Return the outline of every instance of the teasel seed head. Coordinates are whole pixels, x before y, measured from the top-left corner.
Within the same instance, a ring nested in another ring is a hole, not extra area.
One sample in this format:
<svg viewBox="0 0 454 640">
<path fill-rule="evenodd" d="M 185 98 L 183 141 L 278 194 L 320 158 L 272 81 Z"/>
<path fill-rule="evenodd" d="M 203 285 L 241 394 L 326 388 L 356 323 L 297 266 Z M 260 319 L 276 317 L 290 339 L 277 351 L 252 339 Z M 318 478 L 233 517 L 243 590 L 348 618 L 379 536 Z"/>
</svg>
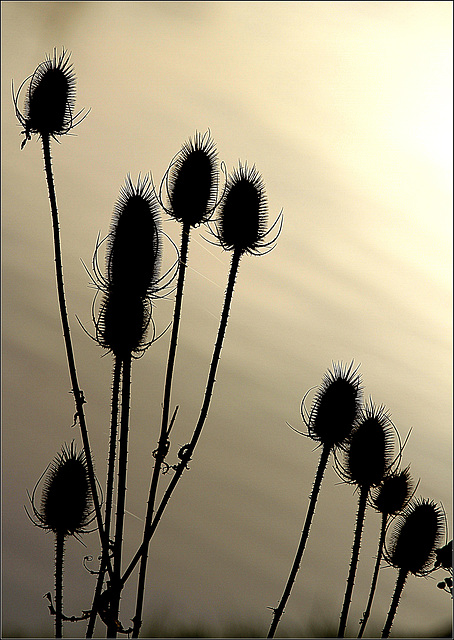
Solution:
<svg viewBox="0 0 454 640">
<path fill-rule="evenodd" d="M 270 245 L 264 241 L 267 234 L 266 228 L 267 222 L 267 203 L 264 182 L 255 165 L 250 168 L 239 163 L 239 168 L 234 170 L 227 180 L 220 206 L 219 215 L 216 225 L 218 238 L 224 250 L 233 250 L 242 253 L 258 254 L 262 248 Z"/>
<path fill-rule="evenodd" d="M 382 405 L 378 407 L 370 400 L 362 410 L 354 428 L 349 437 L 346 449 L 345 462 L 341 474 L 345 480 L 363 487 L 369 487 L 378 486 L 382 481 L 391 465 L 392 449 L 392 424 L 388 413 Z"/>
<path fill-rule="evenodd" d="M 135 186 L 128 174 L 125 185 L 121 189 L 119 197 L 115 205 L 109 238 L 109 244 L 106 258 L 109 287 L 112 291 L 116 291 L 143 298 L 151 295 L 158 279 L 161 259 L 160 226 L 160 213 L 158 204 L 151 187 L 150 179 L 147 175 L 142 181 L 139 177 Z"/>
<path fill-rule="evenodd" d="M 197 132 L 194 137 L 183 144 L 182 148 L 170 165 L 161 184 L 161 190 L 165 181 L 168 200 L 168 207 L 164 207 L 167 213 L 180 222 L 195 227 L 209 219 L 217 203 L 218 175 L 218 162 L 216 148 L 208 130 L 203 136 Z"/>
<path fill-rule="evenodd" d="M 358 367 L 353 370 L 353 361 L 347 368 L 340 363 L 333 365 L 333 370 L 328 370 L 315 397 L 309 415 L 305 416 L 304 402 L 303 398 L 302 413 L 303 419 L 308 428 L 308 434 L 311 438 L 331 447 L 343 447 L 345 442 L 351 431 L 359 412 L 362 395 L 361 376 L 357 373 Z"/>
<path fill-rule="evenodd" d="M 385 551 L 384 558 L 395 567 L 407 571 L 415 575 L 427 575 L 434 560 L 436 550 L 444 534 L 444 518 L 442 510 L 434 501 L 423 499 L 417 499 L 410 503 L 398 518 L 392 534 L 390 542 Z"/>
<path fill-rule="evenodd" d="M 128 176 L 115 206 L 106 259 L 107 276 L 104 282 L 104 298 L 96 325 L 98 342 L 118 356 L 125 356 L 130 353 L 141 353 L 146 349 L 145 336 L 152 315 L 152 299 L 158 286 L 161 254 L 159 208 L 148 176 L 142 181 L 139 176 L 136 187 Z"/>
<path fill-rule="evenodd" d="M 62 536 L 77 535 L 85 532 L 85 528 L 92 520 L 93 503 L 84 450 L 77 452 L 73 441 L 70 446 L 64 445 L 61 451 L 51 463 L 44 481 L 40 510 L 36 509 L 32 501 L 32 506 L 37 520 L 36 525 Z"/>
<path fill-rule="evenodd" d="M 386 515 L 394 515 L 399 513 L 406 507 L 414 492 L 414 484 L 410 474 L 409 466 L 400 472 L 392 472 L 386 475 L 380 485 L 372 490 L 371 495 L 372 506 L 379 512 Z"/>
<path fill-rule="evenodd" d="M 57 57 L 57 52 L 54 48 L 53 57 L 47 56 L 44 62 L 39 65 L 31 76 L 25 100 L 24 115 L 19 110 L 17 102 L 22 87 L 28 78 L 23 82 L 17 93 L 13 98 L 17 117 L 24 128 L 24 132 L 26 137 L 22 144 L 22 148 L 27 140 L 31 139 L 31 134 L 38 134 L 42 136 L 60 136 L 67 133 L 81 121 L 76 122 L 77 117 L 82 113 L 74 114 L 76 80 L 72 64 L 70 62 L 70 54 L 63 49 L 61 54 Z"/>
</svg>

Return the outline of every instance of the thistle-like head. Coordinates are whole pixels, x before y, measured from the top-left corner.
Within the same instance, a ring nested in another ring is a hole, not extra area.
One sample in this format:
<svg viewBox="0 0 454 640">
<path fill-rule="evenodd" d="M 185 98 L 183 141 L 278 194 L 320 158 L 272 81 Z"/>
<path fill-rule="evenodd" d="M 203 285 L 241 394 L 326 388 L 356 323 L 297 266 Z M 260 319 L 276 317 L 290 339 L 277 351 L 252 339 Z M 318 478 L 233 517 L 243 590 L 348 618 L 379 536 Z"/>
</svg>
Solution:
<svg viewBox="0 0 454 640">
<path fill-rule="evenodd" d="M 369 487 L 377 486 L 381 483 L 392 463 L 392 425 L 389 414 L 383 405 L 377 406 L 370 400 L 362 410 L 350 435 L 347 442 L 345 460 L 341 474 L 345 480 L 363 487 Z"/>
<path fill-rule="evenodd" d="M 352 430 L 360 409 L 362 395 L 361 376 L 357 373 L 358 367 L 353 370 L 353 362 L 347 367 L 341 363 L 333 365 L 333 369 L 328 371 L 325 375 L 313 401 L 311 409 L 309 413 L 305 410 L 303 398 L 302 409 L 302 417 L 308 429 L 308 436 L 331 448 L 342 447 Z"/>
<path fill-rule="evenodd" d="M 76 121 L 81 112 L 74 114 L 76 80 L 72 64 L 70 62 L 70 55 L 63 49 L 61 54 L 57 57 L 57 52 L 54 48 L 53 57 L 48 56 L 35 70 L 33 74 L 22 83 L 17 93 L 12 95 L 17 117 L 24 129 L 25 138 L 21 147 L 31 138 L 31 134 L 37 134 L 43 137 L 52 137 L 61 136 L 67 133 L 82 120 Z M 18 108 L 18 99 L 21 90 L 27 80 L 30 80 L 26 95 L 23 115 Z"/>
<path fill-rule="evenodd" d="M 236 251 L 241 254 L 247 253 L 258 255 L 272 249 L 282 228 L 282 213 L 267 232 L 267 202 L 264 183 L 262 178 L 255 166 L 249 167 L 240 163 L 238 169 L 234 169 L 227 180 L 220 205 L 215 234 L 224 250 Z M 278 224 L 278 228 L 273 238 L 269 239 L 269 234 Z"/>
<path fill-rule="evenodd" d="M 380 485 L 371 491 L 371 498 L 372 506 L 379 512 L 386 515 L 394 515 L 399 513 L 406 507 L 414 492 L 414 483 L 410 474 L 409 467 L 408 467 L 399 472 L 395 471 L 386 475 Z"/>
<path fill-rule="evenodd" d="M 197 132 L 193 138 L 184 143 L 180 151 L 170 164 L 161 184 L 160 194 L 165 182 L 168 206 L 162 205 L 166 212 L 180 222 L 189 226 L 195 227 L 208 220 L 212 214 L 217 202 L 218 174 L 218 163 L 215 145 L 208 130 L 203 136 Z"/>
<path fill-rule="evenodd" d="M 390 541 L 386 548 L 384 556 L 387 561 L 396 568 L 405 570 L 415 575 L 427 575 L 435 559 L 435 552 L 444 534 L 444 518 L 442 510 L 434 501 L 425 499 L 417 499 L 410 503 L 398 518 L 391 536 Z"/>
<path fill-rule="evenodd" d="M 98 277 L 99 287 L 104 293 L 99 318 L 95 323 L 98 342 L 118 356 L 125 356 L 131 352 L 139 353 L 146 349 L 145 336 L 148 325 L 151 319 L 152 305 L 151 300 L 158 287 L 161 256 L 160 225 L 160 217 L 159 208 L 148 178 L 138 180 L 135 186 L 128 175 L 125 186 L 121 189 L 119 199 L 115 205 L 106 258 L 106 278 Z"/>
<path fill-rule="evenodd" d="M 33 502 L 36 486 L 31 501 L 37 525 L 64 537 L 71 535 L 75 536 L 85 532 L 92 519 L 92 497 L 84 451 L 77 452 L 73 441 L 70 446 L 65 445 L 49 467 L 44 482 L 40 508 L 38 512 Z"/>
</svg>

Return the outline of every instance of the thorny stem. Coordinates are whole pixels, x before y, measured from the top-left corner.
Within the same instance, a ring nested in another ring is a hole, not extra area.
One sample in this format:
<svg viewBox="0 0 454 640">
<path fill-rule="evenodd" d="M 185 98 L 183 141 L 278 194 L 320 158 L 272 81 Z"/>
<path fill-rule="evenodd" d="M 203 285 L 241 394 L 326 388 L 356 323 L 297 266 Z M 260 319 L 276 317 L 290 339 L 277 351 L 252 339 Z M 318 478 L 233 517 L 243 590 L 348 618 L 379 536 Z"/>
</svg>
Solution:
<svg viewBox="0 0 454 640">
<path fill-rule="evenodd" d="M 347 620 L 354 584 L 359 555 L 363 527 L 369 489 L 369 486 L 363 485 L 360 489 L 354 541 L 348 578 L 340 620 L 338 635 L 339 638 L 343 638 L 345 632 Z"/>
<path fill-rule="evenodd" d="M 46 178 L 51 208 L 53 231 L 56 272 L 57 289 L 61 320 L 73 395 L 75 399 L 76 410 L 81 432 L 91 490 L 93 498 L 98 529 L 103 550 L 108 548 L 108 540 L 105 535 L 97 489 L 83 406 L 85 401 L 83 393 L 79 386 L 72 345 L 64 291 L 63 274 L 58 214 L 52 168 L 49 135 L 42 135 L 43 150 Z M 110 575 L 113 571 L 108 560 L 108 568 Z"/>
<path fill-rule="evenodd" d="M 190 228 L 189 223 L 183 223 L 180 253 L 180 259 L 171 338 L 170 342 L 167 366 L 163 404 L 161 428 L 156 455 L 156 461 L 153 469 L 147 506 L 143 538 L 143 552 L 140 565 L 137 592 L 136 610 L 133 622 L 133 637 L 138 637 L 140 631 L 147 564 L 149 542 L 145 543 L 147 532 L 150 527 L 153 516 L 161 465 L 164 460 L 167 440 L 169 435 L 168 428 L 172 381 L 177 346 L 184 285 L 187 262 Z"/>
<path fill-rule="evenodd" d="M 174 489 L 193 453 L 207 416 L 215 381 L 216 372 L 224 339 L 233 293 L 237 273 L 241 256 L 241 251 L 234 251 L 232 258 L 224 304 L 209 372 L 204 399 L 197 424 L 190 442 L 185 448 L 185 455 L 175 469 L 175 473 L 157 509 L 154 517 L 148 529 L 144 534 L 144 539 L 121 579 L 121 586 L 123 586 L 137 564 L 143 553 L 147 551 L 149 542 L 155 531 Z"/>
<path fill-rule="evenodd" d="M 115 624 L 118 618 L 120 595 L 120 591 L 117 587 L 121 573 L 121 566 L 124 522 L 126 491 L 127 461 L 128 447 L 129 420 L 131 376 L 131 353 L 122 359 L 122 385 L 120 434 L 119 439 L 118 485 L 117 496 L 117 502 L 116 523 L 114 547 L 114 574 L 112 583 L 113 589 L 113 601 L 111 604 L 114 624 L 110 625 L 108 629 L 108 638 L 115 638 L 117 633 L 117 628 Z"/>
<path fill-rule="evenodd" d="M 385 538 L 387 519 L 387 514 L 383 512 L 380 533 L 377 556 L 374 571 L 369 597 L 366 609 L 363 614 L 360 624 L 361 624 L 357 638 L 361 638 L 364 632 L 370 613 L 378 579 L 378 577 L 383 550 Z"/>
<path fill-rule="evenodd" d="M 307 512 L 304 526 L 299 544 L 291 570 L 279 605 L 274 610 L 273 618 L 267 638 L 273 638 L 281 617 L 283 613 L 297 575 L 308 537 L 311 524 L 321 484 L 331 449 L 330 444 L 325 444 L 322 450 L 315 479 L 310 498 L 309 506 Z"/>
<path fill-rule="evenodd" d="M 382 632 L 382 638 L 388 638 L 393 622 L 404 586 L 409 572 L 405 569 L 401 568 L 399 571 L 396 583 L 392 601 L 384 628 Z"/>
<path fill-rule="evenodd" d="M 63 569 L 64 547 L 64 534 L 60 532 L 56 534 L 55 570 L 55 638 L 62 638 L 63 620 Z"/>
<path fill-rule="evenodd" d="M 112 388 L 112 401 L 109 452 L 107 480 L 106 487 L 105 521 L 104 526 L 105 530 L 105 534 L 110 540 L 111 517 L 112 509 L 113 491 L 115 464 L 118 418 L 119 395 L 122 363 L 121 358 L 115 357 Z M 107 562 L 106 554 L 110 552 L 104 548 L 102 556 L 100 570 L 98 576 L 89 622 L 87 627 L 86 638 L 91 638 L 93 634 L 97 612 L 96 604 L 102 591 L 104 580 Z"/>
</svg>

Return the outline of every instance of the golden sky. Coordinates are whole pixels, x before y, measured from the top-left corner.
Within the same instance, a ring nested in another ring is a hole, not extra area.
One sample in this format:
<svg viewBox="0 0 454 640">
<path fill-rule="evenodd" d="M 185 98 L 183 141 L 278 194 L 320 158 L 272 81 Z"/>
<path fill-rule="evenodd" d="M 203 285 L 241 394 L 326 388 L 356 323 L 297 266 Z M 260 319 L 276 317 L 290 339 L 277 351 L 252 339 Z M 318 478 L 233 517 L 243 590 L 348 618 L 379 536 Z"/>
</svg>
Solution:
<svg viewBox="0 0 454 640">
<path fill-rule="evenodd" d="M 151 174 L 158 185 L 172 158 L 189 137 L 209 129 L 229 173 L 241 161 L 256 165 L 265 182 L 271 223 L 283 208 L 284 227 L 276 249 L 265 257 L 245 257 L 241 264 L 209 418 L 189 472 L 183 477 L 154 542 L 154 567 L 147 590 L 147 606 L 156 613 L 166 608 L 174 622 L 198 620 L 217 626 L 235 617 L 267 628 L 293 559 L 318 458 L 311 443 L 286 427 L 303 428 L 299 412 L 302 397 L 338 361 L 359 363 L 366 396 L 387 407 L 403 439 L 412 430 L 402 458 L 420 484 L 417 494 L 443 503 L 452 535 L 452 2 L 3 2 L 2 6 L 3 528 L 3 624 L 29 633 L 53 628 L 41 595 L 53 587 L 53 539 L 32 527 L 24 511 L 27 494 L 64 442 L 80 436 L 71 426 L 73 409 L 56 300 L 49 210 L 39 142 L 31 141 L 20 151 L 21 136 L 11 100 L 11 79 L 16 89 L 54 47 L 70 50 L 77 77 L 77 108 L 91 109 L 86 119 L 52 151 L 61 225 L 66 291 L 79 376 L 87 401 L 87 419 L 98 473 L 105 470 L 112 361 L 82 332 L 75 315 L 90 332 L 93 293 L 81 261 L 90 266 L 97 235 L 107 235 L 114 205 L 126 175 Z M 352 487 L 341 486 L 331 467 L 327 472 L 301 572 L 281 624 L 283 629 L 306 628 L 320 619 L 337 627 L 348 567 L 356 505 Z M 202 229 L 192 236 L 173 396 L 180 409 L 173 447 L 183 446 L 198 415 L 227 279 L 229 255 L 205 242 Z M 124 556 L 131 556 L 139 542 L 159 413 L 169 339 L 165 335 L 134 365 L 128 491 L 128 538 Z M 395 633 L 431 632 L 450 621 L 450 600 L 436 588 L 436 579 L 409 579 L 395 622 Z M 81 566 L 82 555 L 99 553 L 94 533 L 83 546 L 68 543 L 66 574 L 65 606 L 72 615 L 85 608 L 93 579 Z M 372 512 L 366 525 L 350 619 L 352 633 L 363 609 L 375 554 L 378 520 Z M 386 568 L 376 599 L 377 612 L 388 609 L 396 573 Z M 171 321 L 172 301 L 157 302 L 154 317 L 159 332 Z M 162 228 L 179 245 L 180 226 L 166 218 Z M 174 258 L 169 243 L 163 260 L 169 266 Z M 135 592 L 124 596 L 125 617 Z M 384 620 L 379 613 L 372 623 L 379 630 Z"/>
</svg>

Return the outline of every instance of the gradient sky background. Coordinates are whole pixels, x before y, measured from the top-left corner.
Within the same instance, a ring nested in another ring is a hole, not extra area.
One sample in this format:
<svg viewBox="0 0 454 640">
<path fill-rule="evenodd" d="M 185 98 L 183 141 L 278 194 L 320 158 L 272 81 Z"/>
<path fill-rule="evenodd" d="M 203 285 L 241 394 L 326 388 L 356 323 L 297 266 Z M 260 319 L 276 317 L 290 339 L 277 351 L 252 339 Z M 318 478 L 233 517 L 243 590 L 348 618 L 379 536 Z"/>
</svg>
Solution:
<svg viewBox="0 0 454 640">
<path fill-rule="evenodd" d="M 80 384 L 87 400 L 86 414 L 98 477 L 105 477 L 112 361 L 82 331 L 75 316 L 90 330 L 92 293 L 81 260 L 90 265 L 97 234 L 107 235 L 116 198 L 127 174 L 151 173 L 159 183 L 172 157 L 190 136 L 209 128 L 229 172 L 241 161 L 256 165 L 266 184 L 271 222 L 283 207 L 285 224 L 276 249 L 267 256 L 242 259 L 210 414 L 193 460 L 177 489 L 152 544 L 145 617 L 162 616 L 173 624 L 202 622 L 218 630 L 231 620 L 257 624 L 266 633 L 293 560 L 318 459 L 313 443 L 290 430 L 286 422 L 301 430 L 300 402 L 307 389 L 318 384 L 333 361 L 360 363 L 366 397 L 387 406 L 403 439 L 413 429 L 402 459 L 420 483 L 417 494 L 444 504 L 452 538 L 452 2 L 2 2 L 2 272 L 3 632 L 19 628 L 25 635 L 54 634 L 43 593 L 53 589 L 53 537 L 32 526 L 24 510 L 28 493 L 64 442 L 80 441 L 79 430 L 70 428 L 74 411 L 56 300 L 50 218 L 40 144 L 35 139 L 20 151 L 21 136 L 11 100 L 11 79 L 16 89 L 54 47 L 70 49 L 77 76 L 77 107 L 92 109 L 83 123 L 52 150 L 61 225 L 65 283 Z M 352 486 L 341 485 L 330 464 L 326 473 L 302 567 L 278 631 L 284 634 L 325 624 L 337 627 L 348 571 L 357 501 Z M 193 233 L 172 401 L 180 406 L 170 458 L 188 441 L 200 409 L 227 278 L 229 256 Z M 165 335 L 133 367 L 132 402 L 125 555 L 129 559 L 139 544 L 160 413 L 169 335 Z M 452 601 L 435 586 L 445 574 L 438 572 L 428 579 L 409 577 L 393 628 L 393 635 L 430 635 L 450 623 Z M 68 616 L 90 607 L 93 579 L 81 566 L 84 554 L 98 555 L 98 536 L 85 536 L 86 549 L 72 539 L 67 543 L 64 604 Z M 379 516 L 368 510 L 348 629 L 354 635 L 367 597 L 377 543 Z M 397 574 L 393 568 L 382 570 L 368 632 L 382 629 Z M 121 610 L 124 624 L 134 615 L 135 579 L 125 589 Z M 159 331 L 171 321 L 172 301 L 159 301 L 154 316 Z M 163 229 L 179 244 L 180 225 L 165 219 Z M 84 623 L 65 627 L 66 636 L 84 635 Z M 170 265 L 174 255 L 167 249 L 164 260 Z"/>
</svg>

